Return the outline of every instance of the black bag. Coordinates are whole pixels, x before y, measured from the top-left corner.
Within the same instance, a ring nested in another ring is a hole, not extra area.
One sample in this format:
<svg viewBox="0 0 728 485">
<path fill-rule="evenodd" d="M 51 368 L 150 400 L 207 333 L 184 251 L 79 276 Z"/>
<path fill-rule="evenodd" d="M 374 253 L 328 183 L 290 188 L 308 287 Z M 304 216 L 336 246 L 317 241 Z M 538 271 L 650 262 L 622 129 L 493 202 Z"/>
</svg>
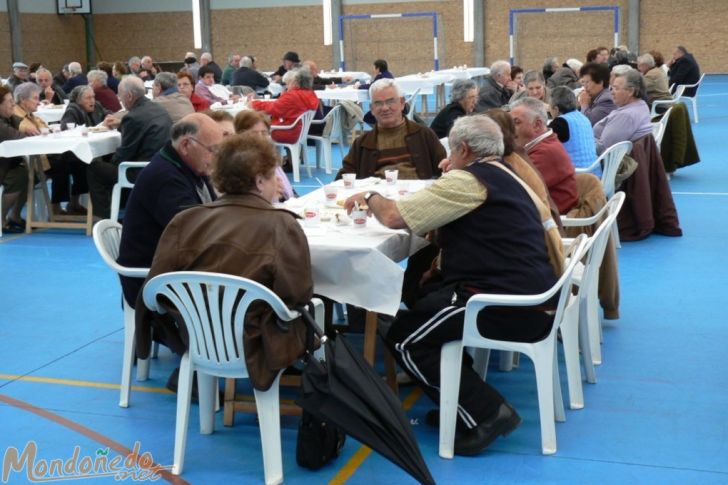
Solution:
<svg viewBox="0 0 728 485">
<path fill-rule="evenodd" d="M 339 456 L 345 442 L 346 435 L 339 427 L 319 419 L 303 410 L 298 429 L 296 452 L 296 460 L 299 466 L 313 470 L 317 470 Z"/>
<path fill-rule="evenodd" d="M 313 470 L 317 470 L 339 456 L 344 445 L 346 436 L 342 429 L 333 424 L 318 418 L 304 410 L 299 423 L 296 450 L 296 460 L 299 466 Z M 306 353 L 303 360 L 316 359 L 313 355 L 314 343 L 314 329 L 316 325 L 309 311 L 303 307 L 296 308 L 307 323 L 307 332 Z M 318 364 L 309 361 L 308 364 Z"/>
</svg>

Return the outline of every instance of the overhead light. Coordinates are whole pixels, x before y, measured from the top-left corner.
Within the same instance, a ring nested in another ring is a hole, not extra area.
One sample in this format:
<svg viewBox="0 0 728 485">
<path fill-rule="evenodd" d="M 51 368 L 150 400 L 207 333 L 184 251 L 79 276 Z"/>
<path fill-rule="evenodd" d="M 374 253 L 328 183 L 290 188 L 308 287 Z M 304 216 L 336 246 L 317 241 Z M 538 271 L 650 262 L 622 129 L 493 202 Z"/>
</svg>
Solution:
<svg viewBox="0 0 728 485">
<path fill-rule="evenodd" d="M 332 0 L 323 0 L 323 21 L 324 45 L 332 45 L 333 40 L 332 29 L 333 20 L 332 15 Z"/>
<path fill-rule="evenodd" d="M 463 0 L 463 8 L 464 22 L 463 26 L 464 32 L 464 42 L 474 42 L 474 0 Z"/>
<path fill-rule="evenodd" d="M 200 0 L 192 0 L 193 29 L 194 45 L 194 49 L 201 49 L 202 45 L 201 23 Z"/>
</svg>

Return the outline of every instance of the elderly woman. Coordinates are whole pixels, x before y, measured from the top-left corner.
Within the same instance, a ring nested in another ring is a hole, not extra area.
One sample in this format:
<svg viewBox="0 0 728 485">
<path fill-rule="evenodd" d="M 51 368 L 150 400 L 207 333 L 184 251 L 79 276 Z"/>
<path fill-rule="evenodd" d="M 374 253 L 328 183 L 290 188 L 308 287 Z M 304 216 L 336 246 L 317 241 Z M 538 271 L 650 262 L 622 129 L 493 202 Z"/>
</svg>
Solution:
<svg viewBox="0 0 728 485">
<path fill-rule="evenodd" d="M 22 157 L 15 157 L 11 158 L 0 158 L 0 185 L 3 189 L 2 199 L 0 205 L 2 209 L 0 216 L 0 222 L 2 226 L 2 232 L 9 233 L 22 233 L 25 229 L 25 222 L 21 217 L 21 212 L 27 196 L 28 172 Z M 24 138 L 19 130 L 20 118 L 14 115 L 14 103 L 11 90 L 6 86 L 0 86 L 0 142 Z"/>
<path fill-rule="evenodd" d="M 250 103 L 250 107 L 258 111 L 266 112 L 271 116 L 271 126 L 284 125 L 291 125 L 300 115 L 309 110 L 317 110 L 319 106 L 319 100 L 313 90 L 313 77 L 308 69 L 294 69 L 284 74 L 283 79 L 287 86 L 287 90 L 275 101 L 265 101 L 255 100 Z M 280 143 L 295 143 L 298 139 L 301 129 L 300 122 L 295 128 L 284 130 L 275 130 L 272 134 L 273 140 Z"/>
<path fill-rule="evenodd" d="M 579 93 L 578 100 L 581 112 L 588 118 L 593 126 L 599 121 L 608 115 L 615 107 L 611 92 L 609 88 L 610 78 L 610 71 L 606 64 L 598 63 L 587 63 L 580 69 L 580 80 L 583 90 Z"/>
<path fill-rule="evenodd" d="M 478 88 L 474 81 L 469 80 L 456 80 L 453 84 L 451 94 L 451 102 L 440 111 L 433 120 L 430 127 L 437 135 L 440 138 L 447 137 L 454 122 L 459 117 L 464 116 L 473 112 L 478 100 Z"/>
<path fill-rule="evenodd" d="M 210 108 L 210 103 L 206 100 L 195 94 L 194 89 L 195 84 L 193 76 L 188 71 L 180 71 L 177 75 L 177 91 L 187 97 L 191 102 L 196 112 L 203 111 Z"/>
<path fill-rule="evenodd" d="M 611 85 L 614 101 L 617 108 L 593 127 L 594 136 L 596 140 L 597 152 L 601 154 L 604 150 L 621 141 L 635 141 L 651 133 L 652 129 L 650 111 L 644 99 L 645 87 L 642 75 L 633 68 L 625 73 L 616 75 Z"/>
<path fill-rule="evenodd" d="M 100 69 L 90 70 L 87 74 L 88 85 L 92 87 L 96 99 L 103 107 L 111 112 L 116 112 L 121 111 L 122 107 L 115 91 L 112 90 L 108 85 L 108 81 L 109 79 L 107 73 Z"/>
<path fill-rule="evenodd" d="M 511 97 L 510 102 L 511 103 L 525 97 L 530 97 L 538 99 L 545 103 L 549 103 L 550 93 L 550 88 L 546 86 L 546 81 L 541 71 L 531 70 L 526 72 L 523 79 L 525 89 L 519 91 Z"/>
<path fill-rule="evenodd" d="M 264 114 L 259 112 L 248 110 L 244 110 L 237 114 L 234 121 L 235 131 L 237 134 L 252 133 L 265 139 L 270 140 L 270 122 Z M 296 195 L 283 169 L 278 165 L 276 168 L 276 174 L 279 185 L 279 191 L 273 202 L 284 201 Z"/>
<path fill-rule="evenodd" d="M 210 88 L 215 85 L 215 71 L 211 66 L 205 65 L 200 68 L 198 72 L 198 81 L 195 86 L 194 93 L 201 98 L 205 99 L 210 105 L 216 103 L 227 104 L 229 100 L 215 95 Z M 231 102 L 235 102 L 241 97 L 237 95 L 231 95 Z"/>
<path fill-rule="evenodd" d="M 549 108 L 553 118 L 550 127 L 564 146 L 576 168 L 586 168 L 592 165 L 597 157 L 592 127 L 588 118 L 578 111 L 576 97 L 571 89 L 561 86 L 552 90 Z M 601 168 L 597 167 L 593 172 L 596 176 L 601 177 Z"/>
<path fill-rule="evenodd" d="M 40 103 L 40 96 L 41 88 L 34 83 L 24 83 L 17 86 L 14 91 L 15 110 L 14 114 L 22 119 L 18 130 L 23 134 L 32 136 L 39 135 L 42 128 L 49 128 L 44 120 L 34 115 L 37 110 Z"/>
<path fill-rule="evenodd" d="M 657 66 L 655 58 L 650 53 L 645 53 L 637 58 L 637 62 L 638 70 L 643 74 L 646 89 L 647 103 L 651 106 L 653 101 L 658 100 L 672 100 L 672 95 L 670 94 L 667 75 L 661 67 Z M 664 106 L 663 111 L 668 107 Z"/>
<path fill-rule="evenodd" d="M 293 213 L 273 208 L 269 202 L 276 192 L 275 168 L 278 162 L 278 156 L 272 144 L 262 137 L 251 133 L 227 137 L 219 147 L 214 164 L 213 181 L 216 189 L 224 195 L 213 202 L 179 212 L 167 226 L 159 241 L 148 278 L 172 271 L 204 271 L 224 273 L 252 279 L 271 289 L 290 307 L 307 303 L 311 299 L 313 287 L 310 258 L 307 240 Z M 285 369 L 303 354 L 306 330 L 304 323 L 297 320 L 286 333 L 279 329 L 272 311 L 261 306 L 246 314 L 243 337 L 246 362 L 252 384 L 256 389 L 267 390 L 281 369 Z"/>
</svg>

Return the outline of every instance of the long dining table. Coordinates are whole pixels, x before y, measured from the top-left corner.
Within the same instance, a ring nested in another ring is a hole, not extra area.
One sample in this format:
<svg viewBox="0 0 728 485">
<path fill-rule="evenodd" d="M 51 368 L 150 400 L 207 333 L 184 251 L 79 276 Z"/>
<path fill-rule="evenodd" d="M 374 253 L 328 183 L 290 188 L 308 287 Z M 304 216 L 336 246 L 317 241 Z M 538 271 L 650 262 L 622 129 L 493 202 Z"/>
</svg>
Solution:
<svg viewBox="0 0 728 485">
<path fill-rule="evenodd" d="M 0 142 L 0 157 L 25 157 L 28 164 L 28 190 L 26 226 L 26 233 L 30 233 L 33 228 L 78 228 L 85 229 L 87 235 L 91 235 L 93 220 L 91 199 L 88 200 L 87 215 L 84 222 L 69 222 L 56 220 L 49 209 L 49 221 L 33 221 L 33 214 L 34 191 L 35 177 L 39 178 L 43 192 L 43 196 L 46 204 L 50 203 L 46 185 L 46 181 L 39 155 L 59 154 L 70 151 L 84 163 L 90 164 L 94 158 L 114 152 L 121 142 L 121 134 L 115 130 L 110 130 L 84 133 L 80 127 L 69 131 Z"/>
</svg>

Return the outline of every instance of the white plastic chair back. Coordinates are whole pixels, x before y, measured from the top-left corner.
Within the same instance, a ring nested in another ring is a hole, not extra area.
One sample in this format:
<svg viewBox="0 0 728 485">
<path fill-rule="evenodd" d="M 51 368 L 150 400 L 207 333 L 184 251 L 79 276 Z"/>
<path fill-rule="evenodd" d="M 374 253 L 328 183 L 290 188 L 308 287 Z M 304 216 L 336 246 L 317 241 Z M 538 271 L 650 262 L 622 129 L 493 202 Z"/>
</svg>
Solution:
<svg viewBox="0 0 728 485">
<path fill-rule="evenodd" d="M 657 146 L 659 152 L 661 148 L 661 142 L 666 130 L 669 121 L 669 117 L 673 108 L 669 108 L 667 111 L 665 111 L 661 119 L 657 122 L 652 123 L 653 132 L 652 130 L 653 137 Z"/>
<path fill-rule="evenodd" d="M 618 168 L 621 161 L 625 155 L 631 152 L 633 144 L 629 141 L 626 141 L 617 143 L 605 150 L 596 162 L 603 162 L 603 168 L 601 182 L 606 196 L 608 200 L 614 195 L 615 189 L 615 180 Z"/>
<path fill-rule="evenodd" d="M 113 186 L 112 193 L 110 219 L 117 222 L 120 208 L 121 198 L 121 192 L 122 188 L 126 188 L 130 189 L 134 187 L 134 183 L 129 180 L 127 174 L 128 170 L 132 168 L 145 168 L 149 163 L 149 161 L 126 161 L 120 163 L 118 167 L 118 182 Z"/>
<path fill-rule="evenodd" d="M 307 139 L 316 141 L 317 150 L 317 168 L 319 167 L 320 147 L 323 151 L 324 167 L 327 174 L 332 173 L 332 150 L 331 145 L 333 140 L 338 140 L 342 157 L 343 159 L 343 147 L 345 140 L 342 132 L 341 117 L 341 105 L 336 105 L 329 111 L 323 119 L 319 120 L 312 119 L 310 126 L 317 125 L 331 126 L 327 135 L 325 132 L 320 135 L 308 135 Z"/>
<path fill-rule="evenodd" d="M 543 454 L 552 454 L 556 452 L 556 441 L 554 417 L 560 420 L 565 420 L 556 360 L 556 336 L 569 301 L 574 301 L 571 295 L 573 271 L 583 256 L 587 240 L 586 236 L 582 234 L 576 238 L 567 252 L 568 263 L 563 273 L 553 287 L 541 294 L 532 295 L 480 294 L 475 295 L 468 300 L 465 309 L 463 336 L 462 340 L 447 343 L 442 347 L 441 358 L 441 376 L 448 376 L 447 380 L 441 378 L 440 403 L 441 416 L 439 453 L 442 458 L 453 458 L 453 453 L 463 347 L 471 347 L 520 352 L 526 354 L 533 360 L 537 383 Z M 551 299 L 555 294 L 560 294 L 551 331 L 547 337 L 538 342 L 530 343 L 495 340 L 483 337 L 478 329 L 477 318 L 479 312 L 489 306 L 499 306 L 518 307 L 539 305 Z"/>
<path fill-rule="evenodd" d="M 116 260 L 118 258 L 122 227 L 116 220 L 104 219 L 93 226 L 93 239 L 97 250 L 103 260 L 112 271 L 123 276 L 138 278 L 145 278 L 148 273 L 148 268 L 133 268 L 120 265 Z M 131 386 L 132 365 L 135 355 L 135 310 L 122 295 L 124 318 L 124 347 L 119 406 L 128 408 Z M 137 380 L 142 381 L 148 379 L 149 369 L 149 359 L 138 359 L 137 366 Z"/>
<path fill-rule="evenodd" d="M 446 152 L 447 157 L 449 157 L 451 152 L 450 149 L 449 142 L 449 138 L 447 137 L 442 137 L 444 138 L 440 138 L 440 142 L 444 148 Z"/>
<path fill-rule="evenodd" d="M 413 121 L 415 112 L 416 102 L 417 95 L 419 94 L 421 88 L 417 88 L 411 95 L 405 96 L 405 103 L 408 103 L 409 108 L 405 116 L 411 121 Z"/>
<path fill-rule="evenodd" d="M 288 148 L 291 152 L 291 161 L 293 169 L 294 182 L 300 182 L 300 159 L 302 154 L 309 176 L 311 175 L 310 167 L 307 163 L 306 158 L 306 141 L 311 123 L 316 112 L 315 110 L 308 110 L 300 115 L 294 122 L 289 125 L 281 125 L 271 126 L 271 131 L 286 130 L 292 129 L 300 123 L 301 129 L 298 139 L 295 143 L 287 143 L 275 142 L 276 145 Z"/>
</svg>

